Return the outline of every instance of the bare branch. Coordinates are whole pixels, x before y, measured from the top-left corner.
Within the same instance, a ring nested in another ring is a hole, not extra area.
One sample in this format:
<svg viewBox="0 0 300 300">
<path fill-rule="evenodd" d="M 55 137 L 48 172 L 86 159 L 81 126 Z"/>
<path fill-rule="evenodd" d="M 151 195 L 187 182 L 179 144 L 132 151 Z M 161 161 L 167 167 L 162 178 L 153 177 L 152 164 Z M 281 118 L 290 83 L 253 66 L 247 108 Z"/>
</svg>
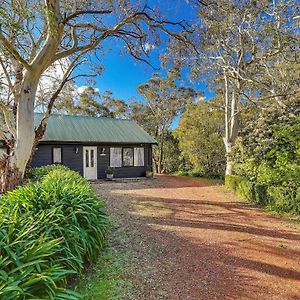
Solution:
<svg viewBox="0 0 300 300">
<path fill-rule="evenodd" d="M 2 111 L 4 118 L 6 126 L 9 131 L 9 133 L 14 137 L 12 138 L 16 138 L 16 131 L 14 127 L 11 122 L 10 117 L 11 116 L 10 114 L 9 107 L 0 102 L 0 107 Z"/>
<path fill-rule="evenodd" d="M 31 67 L 26 60 L 22 58 L 22 57 L 12 44 L 12 43 L 9 42 L 2 33 L 0 30 L 0 41 L 1 43 L 8 52 L 18 61 L 28 70 L 31 70 Z"/>
<path fill-rule="evenodd" d="M 66 24 L 71 20 L 77 17 L 88 14 L 94 14 L 92 15 L 101 14 L 111 14 L 112 12 L 112 10 L 79 10 L 65 17 L 62 21 L 63 24 Z"/>
</svg>

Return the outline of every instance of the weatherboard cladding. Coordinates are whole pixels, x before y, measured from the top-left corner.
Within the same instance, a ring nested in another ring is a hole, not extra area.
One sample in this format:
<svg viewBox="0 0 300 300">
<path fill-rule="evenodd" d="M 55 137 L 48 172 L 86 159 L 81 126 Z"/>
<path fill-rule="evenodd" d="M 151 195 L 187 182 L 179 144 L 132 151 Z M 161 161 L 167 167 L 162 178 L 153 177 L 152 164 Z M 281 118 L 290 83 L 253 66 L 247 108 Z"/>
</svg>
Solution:
<svg viewBox="0 0 300 300">
<path fill-rule="evenodd" d="M 35 153 L 32 160 L 31 167 L 38 167 L 50 164 L 52 164 L 52 147 L 60 147 L 62 150 L 62 164 L 78 172 L 83 176 L 83 145 L 79 144 L 48 143 L 43 144 L 39 144 Z M 145 173 L 152 164 L 151 149 L 151 145 L 145 145 L 145 166 L 141 167 L 125 167 L 115 168 L 114 175 L 115 178 L 122 178 L 141 177 L 145 176 Z M 105 178 L 106 176 L 106 171 L 109 165 L 110 146 L 97 146 L 97 175 L 98 179 Z M 105 147 L 106 156 L 101 156 L 100 154 Z M 140 145 L 131 145 L 127 144 L 122 147 L 131 147 L 138 146 Z"/>
<path fill-rule="evenodd" d="M 50 116 L 45 134 L 42 140 L 43 142 L 52 141 L 77 142 L 125 143 L 135 144 L 140 143 L 145 143 L 154 144 L 157 142 L 147 133 L 133 121 L 129 120 L 100 117 L 78 116 L 60 115 L 54 114 Z M 35 124 L 38 125 L 44 114 L 35 114 Z"/>
</svg>

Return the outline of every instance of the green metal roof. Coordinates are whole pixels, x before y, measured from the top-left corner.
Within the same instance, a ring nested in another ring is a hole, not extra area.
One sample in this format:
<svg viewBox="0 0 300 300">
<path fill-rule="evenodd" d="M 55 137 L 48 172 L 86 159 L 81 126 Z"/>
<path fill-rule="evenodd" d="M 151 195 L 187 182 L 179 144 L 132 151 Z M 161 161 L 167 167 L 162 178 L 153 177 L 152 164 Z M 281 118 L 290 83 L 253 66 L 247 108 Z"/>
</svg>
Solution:
<svg viewBox="0 0 300 300">
<path fill-rule="evenodd" d="M 52 114 L 49 119 L 46 131 L 42 141 L 90 142 L 113 143 L 149 143 L 153 144 L 157 143 L 154 139 L 132 120 L 118 119 L 102 117 L 76 116 Z M 35 124 L 37 127 L 43 116 L 41 113 L 35 113 Z"/>
</svg>

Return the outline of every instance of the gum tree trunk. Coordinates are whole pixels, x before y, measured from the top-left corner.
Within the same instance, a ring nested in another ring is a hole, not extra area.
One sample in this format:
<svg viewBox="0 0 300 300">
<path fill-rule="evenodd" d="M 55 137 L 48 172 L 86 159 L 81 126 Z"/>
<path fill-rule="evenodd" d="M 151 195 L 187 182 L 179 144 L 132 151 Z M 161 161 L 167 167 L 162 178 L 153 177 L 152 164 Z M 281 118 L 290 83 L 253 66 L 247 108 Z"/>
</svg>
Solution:
<svg viewBox="0 0 300 300">
<path fill-rule="evenodd" d="M 25 172 L 28 160 L 30 159 L 35 138 L 34 119 L 34 101 L 36 93 L 38 81 L 34 73 L 25 70 L 23 79 L 20 88 L 19 96 L 17 100 L 16 129 L 14 140 L 14 145 L 9 154 L 2 163 L 0 188 L 1 192 L 6 192 L 22 182 Z"/>
<path fill-rule="evenodd" d="M 239 110 L 240 96 L 234 91 L 231 92 L 231 98 L 230 95 L 227 75 L 224 76 L 225 88 L 225 134 L 224 141 L 226 152 L 226 168 L 225 175 L 232 175 L 233 164 L 231 155 L 232 149 L 236 141 L 238 135 L 239 125 L 238 119 L 239 115 Z"/>
</svg>

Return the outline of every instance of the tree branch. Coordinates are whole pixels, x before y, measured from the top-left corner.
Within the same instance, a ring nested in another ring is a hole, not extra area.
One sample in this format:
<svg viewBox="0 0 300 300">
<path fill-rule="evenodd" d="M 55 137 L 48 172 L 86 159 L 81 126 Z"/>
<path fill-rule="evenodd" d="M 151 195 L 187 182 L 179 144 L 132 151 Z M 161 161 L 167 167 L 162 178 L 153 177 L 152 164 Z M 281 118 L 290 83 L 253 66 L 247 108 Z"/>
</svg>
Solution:
<svg viewBox="0 0 300 300">
<path fill-rule="evenodd" d="M 66 24 L 71 20 L 79 16 L 86 14 L 111 14 L 112 12 L 112 10 L 79 10 L 65 17 L 62 21 L 63 24 Z"/>
<path fill-rule="evenodd" d="M 14 139 L 16 138 L 16 131 L 12 124 L 10 119 L 10 115 L 9 108 L 2 103 L 0 101 L 0 107 L 4 116 L 5 123 L 7 128 Z"/>
<path fill-rule="evenodd" d="M 9 42 L 2 33 L 0 30 L 0 41 L 1 43 L 8 52 L 18 61 L 28 70 L 31 70 L 31 67 L 26 60 L 22 58 L 22 57 L 12 44 L 12 43 Z M 1 26 L 0 29 L 1 31 Z"/>
</svg>

